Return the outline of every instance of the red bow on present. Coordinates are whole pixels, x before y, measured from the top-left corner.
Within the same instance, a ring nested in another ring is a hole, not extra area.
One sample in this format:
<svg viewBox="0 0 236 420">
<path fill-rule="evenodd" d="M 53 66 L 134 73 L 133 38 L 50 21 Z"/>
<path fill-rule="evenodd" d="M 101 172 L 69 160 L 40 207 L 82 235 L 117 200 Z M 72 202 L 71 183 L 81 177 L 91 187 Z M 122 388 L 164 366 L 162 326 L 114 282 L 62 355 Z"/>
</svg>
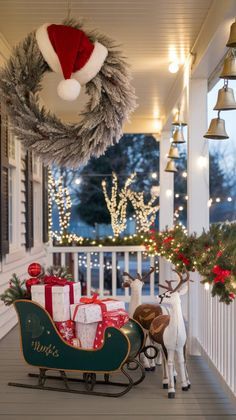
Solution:
<svg viewBox="0 0 236 420">
<path fill-rule="evenodd" d="M 68 281 L 66 279 L 55 277 L 57 276 L 45 276 L 43 280 L 44 284 L 53 285 L 64 286 L 68 284 Z"/>
<path fill-rule="evenodd" d="M 27 282 L 25 283 L 26 285 L 27 290 L 30 294 L 31 290 L 31 286 L 40 284 L 42 282 L 39 279 L 35 278 L 31 278 L 25 281 Z"/>
<path fill-rule="evenodd" d="M 219 266 L 217 265 L 213 267 L 212 272 L 217 275 L 216 276 L 214 279 L 215 284 L 220 282 L 224 284 L 227 277 L 229 277 L 231 275 L 231 271 L 229 270 L 224 270 Z"/>
<path fill-rule="evenodd" d="M 94 293 L 91 298 L 87 297 L 82 297 L 80 300 L 81 303 L 85 304 L 100 303 L 102 302 L 100 301 L 102 300 L 98 299 L 99 294 L 98 296 L 98 293 Z"/>
</svg>

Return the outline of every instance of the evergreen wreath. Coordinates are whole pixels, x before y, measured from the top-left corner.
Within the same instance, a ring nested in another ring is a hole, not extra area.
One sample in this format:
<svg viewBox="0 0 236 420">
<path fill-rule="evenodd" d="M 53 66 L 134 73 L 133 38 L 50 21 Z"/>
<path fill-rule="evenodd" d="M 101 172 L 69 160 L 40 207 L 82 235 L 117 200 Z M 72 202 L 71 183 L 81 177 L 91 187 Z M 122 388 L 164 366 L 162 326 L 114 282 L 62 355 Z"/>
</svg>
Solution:
<svg viewBox="0 0 236 420">
<path fill-rule="evenodd" d="M 86 92 L 89 96 L 89 100 L 82 114 L 82 120 L 74 124 L 65 124 L 55 115 L 51 112 L 46 110 L 44 106 L 40 106 L 39 93 L 42 88 L 41 83 L 44 73 L 50 70 L 38 47 L 34 32 L 30 33 L 16 48 L 6 67 L 0 74 L 0 93 L 7 106 L 7 110 L 11 120 L 12 131 L 25 146 L 39 155 L 45 163 L 54 163 L 65 166 L 69 165 L 74 167 L 85 164 L 92 156 L 97 157 L 104 153 L 107 148 L 117 142 L 122 134 L 122 126 L 136 106 L 136 100 L 127 63 L 113 41 L 106 36 L 94 31 L 85 33 L 92 42 L 96 40 L 104 45 L 108 49 L 108 54 L 100 71 L 91 81 L 86 84 Z M 83 23 L 69 20 L 62 24 L 83 30 Z"/>
</svg>

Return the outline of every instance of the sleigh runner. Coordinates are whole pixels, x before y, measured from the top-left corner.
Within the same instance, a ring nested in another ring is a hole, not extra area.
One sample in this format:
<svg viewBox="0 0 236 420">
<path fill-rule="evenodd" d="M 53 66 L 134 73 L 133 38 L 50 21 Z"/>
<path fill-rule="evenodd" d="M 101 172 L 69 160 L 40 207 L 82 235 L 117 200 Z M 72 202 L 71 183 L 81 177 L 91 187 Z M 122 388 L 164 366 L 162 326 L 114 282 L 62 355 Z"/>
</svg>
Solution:
<svg viewBox="0 0 236 420">
<path fill-rule="evenodd" d="M 58 332 L 50 315 L 42 306 L 32 301 L 23 299 L 14 301 L 14 305 L 18 315 L 21 341 L 21 347 L 26 363 L 34 367 L 39 367 L 39 374 L 29 374 L 29 376 L 39 378 L 36 385 L 10 382 L 8 385 L 29 388 L 69 392 L 81 394 L 89 394 L 118 397 L 123 395 L 129 391 L 135 385 L 139 384 L 145 377 L 144 369 L 137 359 L 138 354 L 142 351 L 144 344 L 144 333 L 142 328 L 139 323 L 131 319 L 121 328 L 109 327 L 105 330 L 103 346 L 97 350 L 89 349 L 77 348 L 67 343 Z M 109 392 L 94 390 L 95 385 L 109 385 L 118 387 L 122 387 L 122 391 Z M 114 382 L 110 380 L 110 374 L 121 373 L 125 378 L 126 382 Z M 51 379 L 57 379 L 63 383 L 63 387 L 56 387 L 48 385 Z M 66 372 L 74 372 L 82 374 L 82 378 L 69 378 Z M 77 389 L 71 387 L 71 383 L 83 383 L 86 389 Z M 52 370 L 58 371 L 59 376 L 46 374 Z M 132 378 L 134 370 L 139 372 L 139 377 Z M 97 374 L 103 374 L 103 380 L 97 380 Z"/>
</svg>

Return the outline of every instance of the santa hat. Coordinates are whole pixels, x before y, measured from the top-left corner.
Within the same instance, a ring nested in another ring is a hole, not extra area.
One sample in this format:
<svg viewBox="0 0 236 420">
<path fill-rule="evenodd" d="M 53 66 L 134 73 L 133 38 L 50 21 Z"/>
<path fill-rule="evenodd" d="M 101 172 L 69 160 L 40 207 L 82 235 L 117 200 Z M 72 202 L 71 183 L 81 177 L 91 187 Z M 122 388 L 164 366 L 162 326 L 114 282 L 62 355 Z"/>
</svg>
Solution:
<svg viewBox="0 0 236 420">
<path fill-rule="evenodd" d="M 79 95 L 81 87 L 94 78 L 99 72 L 107 56 L 108 52 L 106 48 L 98 42 L 92 43 L 83 31 L 73 28 L 69 26 L 52 24 L 43 24 L 36 32 L 36 38 L 38 46 L 44 58 L 51 70 L 64 76 L 64 80 L 60 82 L 57 88 L 58 95 L 63 99 L 68 100 L 75 100 Z"/>
</svg>

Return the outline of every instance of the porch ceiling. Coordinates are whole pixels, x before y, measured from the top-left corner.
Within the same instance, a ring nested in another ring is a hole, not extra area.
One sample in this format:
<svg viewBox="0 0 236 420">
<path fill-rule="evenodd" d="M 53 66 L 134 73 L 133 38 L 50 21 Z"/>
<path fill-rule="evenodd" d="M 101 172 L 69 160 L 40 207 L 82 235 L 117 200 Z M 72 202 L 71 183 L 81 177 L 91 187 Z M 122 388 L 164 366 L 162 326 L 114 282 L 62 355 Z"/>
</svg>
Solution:
<svg viewBox="0 0 236 420">
<path fill-rule="evenodd" d="M 106 33 L 122 44 L 123 51 L 131 65 L 139 106 L 133 117 L 129 132 L 141 118 L 143 122 L 150 121 L 154 118 L 165 116 L 165 107 L 171 87 L 176 79 L 176 74 L 169 73 L 168 65 L 172 59 L 177 58 L 182 64 L 195 41 L 213 0 L 83 0 L 71 1 L 72 17 L 77 18 L 83 18 L 88 28 L 97 28 L 102 32 Z M 60 22 L 66 17 L 67 0 L 0 0 L 0 30 L 11 46 L 17 43 L 29 32 L 43 23 L 48 22 Z M 51 74 L 45 77 L 44 83 L 43 100 L 56 114 L 67 120 L 76 121 L 78 112 L 78 103 L 66 103 L 58 98 L 56 92 L 57 76 Z M 85 95 L 79 99 L 81 104 L 86 100 Z"/>
</svg>

